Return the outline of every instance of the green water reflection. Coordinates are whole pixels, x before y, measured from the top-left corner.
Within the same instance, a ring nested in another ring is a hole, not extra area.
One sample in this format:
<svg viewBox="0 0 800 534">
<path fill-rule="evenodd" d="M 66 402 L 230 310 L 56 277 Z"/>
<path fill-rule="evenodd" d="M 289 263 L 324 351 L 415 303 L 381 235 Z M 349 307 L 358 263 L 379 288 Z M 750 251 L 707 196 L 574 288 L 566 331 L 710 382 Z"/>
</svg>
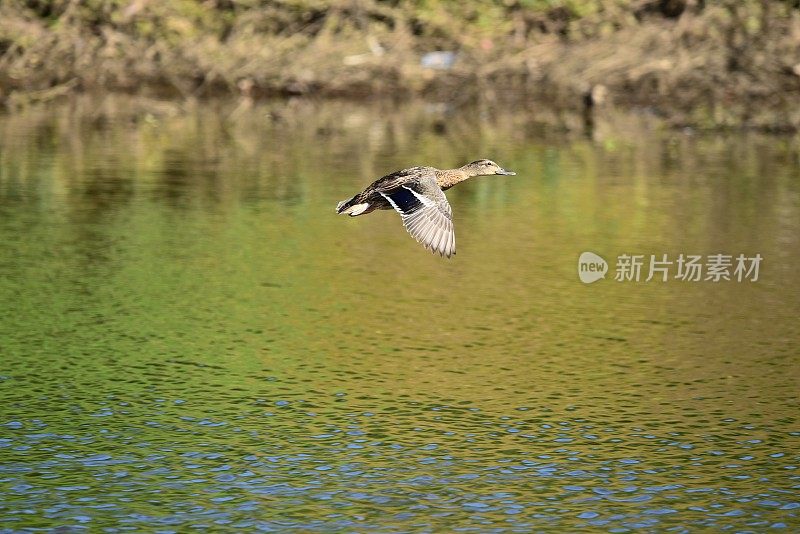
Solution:
<svg viewBox="0 0 800 534">
<path fill-rule="evenodd" d="M 215 103 L 189 106 L 86 100 L 0 118 L 0 405 L 0 531 L 66 526 L 79 529 L 184 531 L 188 529 L 419 531 L 630 530 L 724 528 L 740 531 L 800 528 L 798 395 L 800 330 L 800 162 L 796 140 L 741 135 L 717 137 L 651 130 L 634 120 L 588 138 L 541 126 L 525 113 L 461 112 L 449 115 L 419 104 L 398 110 L 379 105 L 284 103 L 250 107 Z M 384 172 L 415 164 L 451 166 L 487 156 L 518 172 L 516 177 L 480 178 L 449 190 L 460 249 L 451 262 L 430 254 L 405 234 L 396 215 L 385 211 L 354 219 L 334 215 L 335 204 Z M 587 249 L 613 260 L 618 254 L 762 254 L 759 282 L 617 282 L 579 283 L 576 258 Z"/>
</svg>

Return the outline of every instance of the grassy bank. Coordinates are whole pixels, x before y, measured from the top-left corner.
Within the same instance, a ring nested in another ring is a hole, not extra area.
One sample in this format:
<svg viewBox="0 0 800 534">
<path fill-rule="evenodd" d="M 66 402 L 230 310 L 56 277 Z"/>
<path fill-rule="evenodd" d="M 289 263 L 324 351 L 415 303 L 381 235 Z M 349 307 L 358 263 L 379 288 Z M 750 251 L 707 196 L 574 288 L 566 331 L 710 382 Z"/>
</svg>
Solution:
<svg viewBox="0 0 800 534">
<path fill-rule="evenodd" d="M 187 97 L 234 94 L 249 98 L 284 95 L 423 97 L 455 104 L 475 99 L 546 104 L 556 109 L 601 109 L 611 105 L 645 109 L 675 124 L 705 127 L 746 127 L 780 131 L 800 129 L 800 10 L 796 1 L 741 0 L 708 1 L 698 0 L 474 0 L 466 4 L 433 0 L 335 0 L 328 2 L 312 0 L 171 0 L 4 0 L 0 5 L 0 101 L 11 108 L 77 91 L 116 91 Z M 453 56 L 425 56 L 434 51 L 454 52 Z"/>
</svg>

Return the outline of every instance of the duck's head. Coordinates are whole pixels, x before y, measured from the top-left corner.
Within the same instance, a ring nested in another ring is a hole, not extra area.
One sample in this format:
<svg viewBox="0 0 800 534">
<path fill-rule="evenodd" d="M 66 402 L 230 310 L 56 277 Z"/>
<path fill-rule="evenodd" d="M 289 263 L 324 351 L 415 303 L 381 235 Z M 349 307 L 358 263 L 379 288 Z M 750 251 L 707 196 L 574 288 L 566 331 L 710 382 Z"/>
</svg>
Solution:
<svg viewBox="0 0 800 534">
<path fill-rule="evenodd" d="M 516 173 L 512 171 L 504 169 L 492 160 L 485 159 L 481 159 L 472 162 L 462 167 L 470 176 L 501 175 L 515 175 Z"/>
</svg>

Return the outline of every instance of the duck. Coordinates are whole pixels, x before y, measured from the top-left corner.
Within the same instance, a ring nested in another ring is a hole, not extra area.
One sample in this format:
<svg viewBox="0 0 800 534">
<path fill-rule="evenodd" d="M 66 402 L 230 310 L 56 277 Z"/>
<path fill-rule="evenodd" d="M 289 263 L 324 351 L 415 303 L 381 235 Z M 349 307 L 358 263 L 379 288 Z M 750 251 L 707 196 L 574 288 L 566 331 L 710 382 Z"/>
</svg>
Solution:
<svg viewBox="0 0 800 534">
<path fill-rule="evenodd" d="M 399 213 L 404 227 L 411 236 L 428 250 L 443 257 L 451 258 L 456 252 L 455 235 L 451 207 L 444 193 L 448 189 L 470 178 L 478 176 L 500 175 L 513 176 L 515 172 L 505 169 L 490 159 L 480 159 L 454 169 L 439 169 L 428 166 L 416 166 L 393 172 L 377 179 L 363 190 L 352 197 L 337 204 L 336 212 L 354 217 L 364 215 L 376 210 L 394 210 Z"/>
</svg>

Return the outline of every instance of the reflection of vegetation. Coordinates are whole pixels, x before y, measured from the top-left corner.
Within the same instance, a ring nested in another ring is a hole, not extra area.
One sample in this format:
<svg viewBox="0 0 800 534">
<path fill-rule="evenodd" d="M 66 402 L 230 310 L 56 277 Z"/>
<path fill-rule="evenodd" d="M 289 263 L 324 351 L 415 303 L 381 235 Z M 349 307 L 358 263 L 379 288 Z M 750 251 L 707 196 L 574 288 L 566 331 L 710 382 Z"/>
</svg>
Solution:
<svg viewBox="0 0 800 534">
<path fill-rule="evenodd" d="M 174 1 L 126 0 L 76 2 L 65 0 L 8 0 L 0 3 L 0 99 L 15 104 L 51 98 L 75 90 L 110 89 L 132 91 L 144 88 L 185 96 L 233 93 L 247 96 L 314 93 L 332 95 L 429 93 L 454 101 L 476 97 L 494 99 L 509 94 L 543 96 L 564 108 L 578 107 L 581 96 L 597 86 L 605 87 L 616 102 L 653 106 L 673 117 L 674 122 L 708 126 L 745 124 L 774 129 L 800 126 L 800 106 L 796 105 L 800 75 L 800 55 L 795 40 L 800 28 L 800 13 L 792 2 L 763 1 L 619 0 L 475 0 L 466 4 L 436 0 L 355 1 L 284 0 L 264 3 L 253 0 Z M 433 70 L 420 67 L 420 55 L 435 50 L 456 50 L 458 57 L 451 69 Z"/>
<path fill-rule="evenodd" d="M 430 391 L 459 397 L 472 387 L 451 366 L 457 356 L 478 384 L 501 380 L 516 384 L 520 403 L 529 398 L 531 376 L 517 373 L 520 359 L 542 358 L 536 377 L 547 386 L 570 367 L 600 393 L 615 384 L 607 363 L 619 359 L 646 375 L 635 359 L 655 354 L 662 339 L 668 339 L 676 360 L 686 357 L 686 379 L 693 378 L 698 328 L 714 333 L 712 346 L 703 346 L 704 362 L 723 362 L 749 339 L 758 356 L 774 349 L 753 339 L 796 339 L 786 331 L 797 311 L 795 285 L 768 295 L 769 284 L 782 279 L 778 269 L 756 286 L 650 285 L 624 288 L 605 283 L 587 293 L 575 278 L 574 260 L 579 251 L 595 249 L 602 254 L 757 251 L 787 267 L 798 262 L 798 146 L 757 135 L 724 139 L 631 129 L 597 142 L 549 135 L 546 145 L 521 116 L 467 113 L 453 117 L 443 132 L 422 105 L 395 111 L 339 102 L 256 105 L 245 113 L 214 104 L 183 110 L 177 105 L 149 105 L 115 99 L 100 103 L 79 98 L 73 106 L 36 107 L 0 120 L 0 235 L 11 247 L 0 288 L 0 298 L 13 313 L 0 324 L 1 337 L 23 343 L 41 333 L 44 314 L 53 322 L 44 324 L 77 352 L 112 340 L 119 354 L 179 355 L 182 360 L 258 367 L 260 361 L 293 368 L 301 360 L 335 368 L 361 359 L 387 377 L 386 390 Z M 455 261 L 447 263 L 414 248 L 391 213 L 374 214 L 369 221 L 342 220 L 333 213 L 335 202 L 383 172 L 420 162 L 450 167 L 478 155 L 495 157 L 520 173 L 512 179 L 480 179 L 450 191 L 463 247 Z M 389 280 L 409 291 L 388 297 L 381 290 Z M 748 301 L 751 314 L 733 313 L 741 301 Z M 35 288 L 19 303 L 21 282 Z M 746 330 L 752 317 L 764 318 L 758 330 Z M 87 315 L 98 320 L 96 328 L 87 328 Z"/>
<path fill-rule="evenodd" d="M 788 521 L 795 447 L 800 279 L 793 275 L 800 260 L 800 167 L 794 138 L 700 136 L 638 128 L 624 120 L 616 131 L 599 121 L 593 139 L 538 131 L 537 115 L 468 108 L 444 116 L 418 103 L 405 107 L 299 100 L 265 104 L 204 102 L 166 103 L 78 97 L 66 105 L 33 106 L 0 118 L 0 308 L 2 462 L 0 523 L 22 530 L 174 529 L 339 531 L 346 530 L 543 530 L 632 529 L 641 516 L 646 529 L 733 528 Z M 356 221 L 334 215 L 334 203 L 381 172 L 419 162 L 449 167 L 480 155 L 497 158 L 519 172 L 517 177 L 476 179 L 450 191 L 463 251 L 450 263 L 415 248 L 391 212 Z M 771 265 L 758 285 L 579 283 L 575 275 L 576 254 L 590 248 L 609 255 L 624 252 L 761 251 Z M 581 513 L 602 508 L 605 525 L 588 526 Z"/>
<path fill-rule="evenodd" d="M 482 156 L 505 161 L 546 188 L 557 186 L 566 173 L 579 171 L 592 178 L 600 161 L 624 175 L 642 178 L 630 199 L 641 203 L 636 213 L 648 221 L 648 177 L 660 176 L 683 187 L 707 187 L 717 161 L 737 161 L 737 178 L 717 185 L 717 193 L 731 186 L 731 193 L 750 198 L 749 204 L 762 197 L 757 191 L 775 186 L 769 180 L 797 168 L 800 138 L 785 138 L 769 151 L 777 157 L 762 158 L 763 147 L 776 141 L 761 136 L 722 138 L 654 133 L 648 124 L 623 115 L 598 124 L 593 139 L 574 143 L 574 135 L 563 131 L 579 119 L 545 113 L 519 114 L 484 108 L 466 108 L 456 114 L 415 103 L 396 109 L 378 101 L 368 106 L 339 102 L 317 103 L 302 99 L 259 104 L 213 101 L 183 105 L 123 97 L 93 98 L 79 96 L 68 105 L 41 105 L 1 118 L 0 131 L 0 198 L 6 203 L 31 201 L 46 207 L 65 195 L 76 216 L 98 218 L 144 196 L 176 208 L 227 210 L 268 200 L 290 209 L 314 203 L 331 214 L 336 201 L 384 173 L 418 163 L 450 168 Z M 516 180 L 478 180 L 472 186 L 450 192 L 453 202 L 490 210 L 495 203 L 516 202 Z M 586 190 L 574 189 L 575 198 L 555 206 L 543 206 L 562 227 L 582 227 L 587 222 L 568 210 L 593 211 L 592 204 L 606 204 L 613 183 Z M 570 147 L 556 153 L 530 141 L 547 137 L 550 144 Z M 751 205 L 746 215 L 771 212 L 767 207 Z"/>
<path fill-rule="evenodd" d="M 711 333 L 712 345 L 702 347 L 704 366 L 720 365 L 749 341 L 758 357 L 774 349 L 754 339 L 796 339 L 794 285 L 768 295 L 769 284 L 782 279 L 777 266 L 762 285 L 718 288 L 705 285 L 598 286 L 589 292 L 575 279 L 574 260 L 579 251 L 595 249 L 602 254 L 757 251 L 785 267 L 798 262 L 798 147 L 761 136 L 714 138 L 631 129 L 595 142 L 549 134 L 546 145 L 522 116 L 467 113 L 452 117 L 444 132 L 422 105 L 397 110 L 335 102 L 321 105 L 306 101 L 256 106 L 243 112 L 214 103 L 184 110 L 176 105 L 142 105 L 115 98 L 103 103 L 78 98 L 73 106 L 36 107 L 0 120 L 0 236 L 14 253 L 6 255 L 0 299 L 14 311 L 0 325 L 7 352 L 51 331 L 65 353 L 80 358 L 88 344 L 95 352 L 108 344 L 128 362 L 128 354 L 248 367 L 242 374 L 255 376 L 261 362 L 292 369 L 300 361 L 336 368 L 359 364 L 386 377 L 386 383 L 366 382 L 369 391 L 426 391 L 468 398 L 473 385 L 497 381 L 516 386 L 502 396 L 526 403 L 531 394 L 531 375 L 518 373 L 520 361 L 542 360 L 536 371 L 543 397 L 569 368 L 586 382 L 581 391 L 617 391 L 609 362 L 629 364 L 628 377 L 660 378 L 636 359 L 663 356 L 658 343 L 668 338 L 674 360 L 686 362 L 685 378 L 694 380 L 699 328 Z M 461 250 L 455 262 L 445 262 L 415 249 L 391 213 L 376 213 L 367 221 L 341 220 L 333 212 L 336 201 L 383 172 L 418 162 L 452 167 L 478 155 L 495 157 L 520 173 L 512 179 L 480 179 L 449 192 L 458 222 Z M 387 279 L 409 291 L 386 298 Z M 734 312 L 741 301 L 748 301 L 750 314 Z M 764 318 L 758 330 L 747 330 L 753 317 Z"/>
</svg>

